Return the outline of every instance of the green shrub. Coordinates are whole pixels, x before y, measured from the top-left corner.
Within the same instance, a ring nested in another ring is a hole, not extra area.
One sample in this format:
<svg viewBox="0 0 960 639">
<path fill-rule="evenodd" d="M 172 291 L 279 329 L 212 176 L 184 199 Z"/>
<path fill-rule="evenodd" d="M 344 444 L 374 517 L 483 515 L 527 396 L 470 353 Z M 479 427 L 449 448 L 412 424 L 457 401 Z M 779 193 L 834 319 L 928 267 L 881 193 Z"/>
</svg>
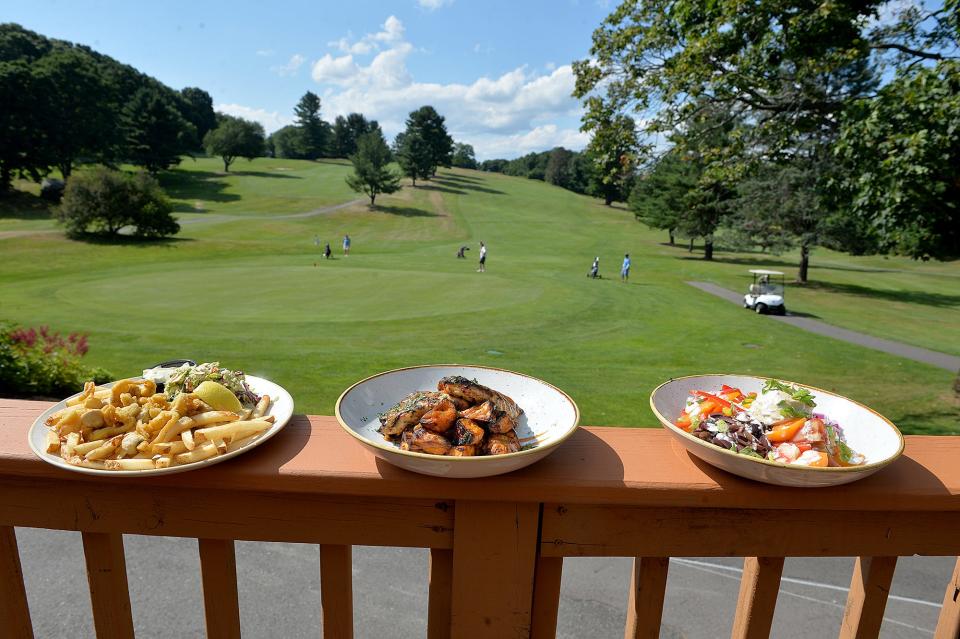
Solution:
<svg viewBox="0 0 960 639">
<path fill-rule="evenodd" d="M 79 361 L 88 350 L 86 334 L 73 333 L 65 337 L 45 326 L 37 328 L 23 328 L 7 322 L 0 322 L 0 396 L 31 396 L 62 397 L 80 391 L 85 381 L 92 380 L 99 384 L 109 381 L 113 378 L 105 369 L 85 366 Z"/>
<path fill-rule="evenodd" d="M 172 215 L 172 207 L 155 178 L 143 173 L 129 174 L 104 168 L 99 168 L 72 175 L 68 181 L 58 215 L 61 222 L 66 226 L 68 235 L 76 237 L 89 233 L 116 235 L 122 227 L 133 226 L 133 235 L 140 237 L 161 237 L 175 234 L 181 229 Z"/>
</svg>

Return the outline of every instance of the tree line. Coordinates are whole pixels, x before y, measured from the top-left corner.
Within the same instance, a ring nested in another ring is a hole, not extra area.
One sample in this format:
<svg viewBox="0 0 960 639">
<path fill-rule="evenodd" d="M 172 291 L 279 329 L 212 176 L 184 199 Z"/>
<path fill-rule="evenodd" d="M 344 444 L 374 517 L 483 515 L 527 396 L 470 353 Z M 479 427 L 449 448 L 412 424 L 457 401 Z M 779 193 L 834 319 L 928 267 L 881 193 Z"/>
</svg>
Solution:
<svg viewBox="0 0 960 639">
<path fill-rule="evenodd" d="M 154 173 L 177 164 L 183 154 L 199 149 L 204 135 L 216 125 L 211 96 L 201 89 L 190 87 L 177 91 L 127 65 L 84 46 L 45 37 L 14 24 L 0 24 L 0 192 L 8 190 L 15 175 L 37 180 L 55 168 L 67 179 L 78 162 L 116 163 L 128 162 Z"/>
<path fill-rule="evenodd" d="M 948 259 L 960 256 L 960 177 L 960 63 L 958 59 L 959 1 L 901 4 L 892 13 L 883 0 L 839 0 L 828 2 L 758 0 L 746 12 L 737 0 L 625 0 L 595 32 L 589 58 L 575 63 L 576 95 L 585 103 L 584 129 L 593 133 L 592 145 L 608 148 L 611 169 L 615 157 L 636 176 L 630 200 L 637 219 L 670 235 L 703 239 L 710 260 L 714 241 L 778 252 L 791 247 L 801 250 L 799 280 L 806 281 L 810 254 L 819 245 L 855 254 L 896 253 L 920 259 Z M 661 140 L 658 146 L 639 144 L 636 132 Z M 633 114 L 642 119 L 642 127 L 634 127 Z"/>
</svg>

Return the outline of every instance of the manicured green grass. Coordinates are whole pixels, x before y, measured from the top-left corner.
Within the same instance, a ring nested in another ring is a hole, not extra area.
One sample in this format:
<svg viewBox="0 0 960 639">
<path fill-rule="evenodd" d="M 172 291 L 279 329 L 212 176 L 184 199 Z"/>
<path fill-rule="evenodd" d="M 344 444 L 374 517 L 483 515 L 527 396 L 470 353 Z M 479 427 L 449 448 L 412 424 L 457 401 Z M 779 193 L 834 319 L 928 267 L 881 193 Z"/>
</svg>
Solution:
<svg viewBox="0 0 960 639">
<path fill-rule="evenodd" d="M 960 432 L 951 373 L 811 334 L 755 315 L 684 284 L 689 280 L 712 280 L 735 289 L 744 286 L 743 273 L 754 264 L 776 265 L 783 257 L 719 254 L 715 265 L 689 259 L 685 249 L 660 245 L 665 237 L 636 223 L 629 212 L 538 182 L 468 171 L 445 171 L 431 183 L 384 198 L 376 211 L 360 205 L 312 217 L 281 217 L 357 198 L 341 184 L 344 165 L 265 160 L 236 164 L 236 176 L 216 176 L 215 160 L 185 161 L 183 169 L 164 179 L 178 202 L 201 202 L 176 240 L 152 244 L 71 242 L 53 233 L 0 240 L 6 259 L 0 262 L 0 315 L 18 322 L 91 332 L 89 361 L 125 375 L 172 356 L 213 360 L 276 380 L 292 392 L 300 412 L 331 414 L 338 394 L 353 381 L 384 369 L 426 363 L 478 363 L 518 370 L 542 377 L 571 393 L 581 407 L 584 424 L 654 426 L 647 398 L 652 387 L 674 375 L 724 371 L 772 375 L 834 389 L 877 408 L 909 432 Z M 895 261 L 897 272 L 863 272 L 887 261 L 816 253 L 812 277 L 833 287 L 787 293 L 791 308 L 854 327 L 903 332 L 905 341 L 922 344 L 940 315 L 954 332 L 960 318 L 955 302 L 937 307 L 916 296 L 906 303 L 898 296 L 837 289 L 843 284 L 926 293 L 939 281 L 942 296 L 957 295 L 958 265 L 924 265 Z M 629 285 L 616 277 L 624 252 L 630 252 L 635 266 Z M 489 244 L 488 273 L 476 273 L 479 239 Z M 267 173 L 289 167 L 301 180 L 239 174 L 245 170 Z M 584 277 L 594 256 L 601 255 L 602 281 Z M 331 242 L 336 260 L 323 260 L 313 238 Z M 339 241 L 346 232 L 354 239 L 350 257 L 342 257 Z M 460 244 L 469 244 L 468 261 L 453 257 Z M 857 304 L 843 313 L 847 296 Z"/>
</svg>

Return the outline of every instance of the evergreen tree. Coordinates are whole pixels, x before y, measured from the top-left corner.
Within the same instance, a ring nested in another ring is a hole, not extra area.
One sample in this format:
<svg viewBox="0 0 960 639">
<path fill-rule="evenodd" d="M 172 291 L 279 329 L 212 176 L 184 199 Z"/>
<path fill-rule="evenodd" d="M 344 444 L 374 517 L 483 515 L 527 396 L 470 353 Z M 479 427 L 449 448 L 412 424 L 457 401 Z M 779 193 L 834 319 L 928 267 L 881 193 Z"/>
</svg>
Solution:
<svg viewBox="0 0 960 639">
<path fill-rule="evenodd" d="M 322 120 L 320 115 L 321 103 L 320 97 L 308 90 L 302 97 L 294 110 L 297 117 L 297 124 L 302 133 L 303 154 L 306 159 L 316 159 L 327 155 L 329 125 Z"/>
<path fill-rule="evenodd" d="M 411 179 L 412 185 L 416 187 L 416 179 L 429 179 L 435 167 L 433 151 L 418 129 L 410 127 L 408 123 L 408 129 L 396 137 L 395 144 L 395 154 L 403 174 Z"/>
</svg>

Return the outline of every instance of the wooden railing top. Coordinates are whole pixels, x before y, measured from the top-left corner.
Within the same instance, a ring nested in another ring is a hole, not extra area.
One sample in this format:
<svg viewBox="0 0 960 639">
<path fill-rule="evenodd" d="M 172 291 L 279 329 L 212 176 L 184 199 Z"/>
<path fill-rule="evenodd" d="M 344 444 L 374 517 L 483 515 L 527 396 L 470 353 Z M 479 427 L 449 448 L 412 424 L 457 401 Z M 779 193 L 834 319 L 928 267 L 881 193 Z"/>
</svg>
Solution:
<svg viewBox="0 0 960 639">
<path fill-rule="evenodd" d="M 172 475 L 138 478 L 88 477 L 58 469 L 35 458 L 27 443 L 27 432 L 34 419 L 51 404 L 44 402 L 0 399 L 0 477 L 7 479 L 27 478 L 126 483 L 139 481 L 150 485 L 281 493 L 307 493 L 407 498 L 728 508 L 918 511 L 925 510 L 960 510 L 960 437 L 907 436 L 903 457 L 871 477 L 849 485 L 826 489 L 792 489 L 775 487 L 740 479 L 689 456 L 661 429 L 643 429 L 583 427 L 547 459 L 510 475 L 474 480 L 453 480 L 424 476 L 404 471 L 375 458 L 342 430 L 333 417 L 297 415 L 274 439 L 239 457 L 201 470 Z"/>
</svg>

